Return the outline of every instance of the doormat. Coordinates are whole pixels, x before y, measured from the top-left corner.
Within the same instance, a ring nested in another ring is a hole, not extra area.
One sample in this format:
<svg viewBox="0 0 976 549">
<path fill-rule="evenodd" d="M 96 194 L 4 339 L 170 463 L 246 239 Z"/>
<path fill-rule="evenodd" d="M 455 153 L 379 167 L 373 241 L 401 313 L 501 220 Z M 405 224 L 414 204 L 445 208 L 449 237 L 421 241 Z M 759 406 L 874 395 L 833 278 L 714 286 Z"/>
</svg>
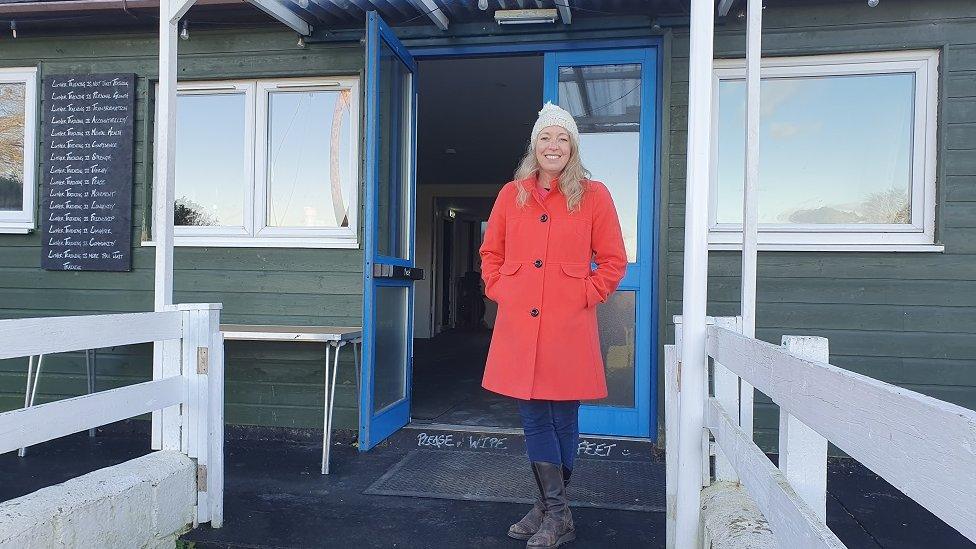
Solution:
<svg viewBox="0 0 976 549">
<path fill-rule="evenodd" d="M 413 450 L 364 491 L 365 494 L 533 504 L 537 491 L 528 460 L 524 455 L 499 454 L 487 452 Z M 665 507 L 665 465 L 658 462 L 622 461 L 607 459 L 582 459 L 576 461 L 576 467 L 567 491 L 572 506 L 638 511 L 661 512 Z"/>
</svg>

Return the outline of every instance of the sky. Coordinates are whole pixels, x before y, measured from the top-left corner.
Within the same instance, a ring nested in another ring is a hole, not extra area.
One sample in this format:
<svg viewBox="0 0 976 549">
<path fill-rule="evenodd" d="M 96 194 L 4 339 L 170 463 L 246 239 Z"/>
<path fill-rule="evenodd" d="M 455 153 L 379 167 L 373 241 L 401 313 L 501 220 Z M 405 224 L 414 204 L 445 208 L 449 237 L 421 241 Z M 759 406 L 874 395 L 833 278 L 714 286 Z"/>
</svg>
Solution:
<svg viewBox="0 0 976 549">
<path fill-rule="evenodd" d="M 910 193 L 914 74 L 868 75 L 764 79 L 761 88 L 760 145 L 760 223 L 786 223 L 799 212 L 823 209 L 840 210 L 862 218 L 859 222 L 884 222 L 865 216 L 864 201 L 873 193 L 892 190 L 907 197 Z M 718 160 L 717 169 L 718 187 L 716 217 L 719 223 L 741 223 L 744 150 L 745 87 L 743 80 L 723 81 L 720 86 Z"/>
<path fill-rule="evenodd" d="M 329 91 L 269 93 L 269 141 L 256 136 L 256 147 L 267 146 L 267 175 L 269 183 L 268 226 L 336 226 L 330 187 L 330 155 L 332 116 L 338 92 Z M 181 95 L 178 102 L 177 175 L 176 199 L 184 197 L 198 204 L 222 226 L 242 226 L 244 217 L 244 188 L 251 165 L 246 165 L 244 129 L 245 98 L 243 92 L 205 95 Z M 340 171 L 344 197 L 350 197 L 357 183 L 350 174 L 349 150 L 350 122 L 348 113 L 343 117 Z M 254 174 L 258 183 L 263 181 L 262 174 Z"/>
</svg>

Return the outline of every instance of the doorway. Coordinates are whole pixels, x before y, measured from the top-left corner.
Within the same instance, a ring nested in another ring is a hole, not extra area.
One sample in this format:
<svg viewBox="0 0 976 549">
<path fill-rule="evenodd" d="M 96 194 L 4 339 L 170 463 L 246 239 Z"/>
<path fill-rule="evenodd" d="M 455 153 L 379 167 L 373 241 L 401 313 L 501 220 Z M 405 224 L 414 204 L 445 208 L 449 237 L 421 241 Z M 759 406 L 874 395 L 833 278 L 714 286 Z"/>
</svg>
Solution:
<svg viewBox="0 0 976 549">
<path fill-rule="evenodd" d="M 543 96 L 544 56 L 536 54 L 519 56 L 434 59 L 418 60 L 417 262 L 430 276 L 416 284 L 413 388 L 411 418 L 414 423 L 441 424 L 458 426 L 514 428 L 520 426 L 517 411 L 511 400 L 480 388 L 496 306 L 484 297 L 478 250 L 494 199 L 503 184 L 512 179 Z"/>
<path fill-rule="evenodd" d="M 597 309 L 609 394 L 605 399 L 584 402 L 579 415 L 582 433 L 652 438 L 656 433 L 657 247 L 658 175 L 660 122 L 659 40 L 650 38 L 608 41 L 513 44 L 492 46 L 404 48 L 381 23 L 377 39 L 367 40 L 368 59 L 382 68 L 383 43 L 403 67 L 404 85 L 393 82 L 392 93 L 383 94 L 384 87 L 367 84 L 367 121 L 382 130 L 384 122 L 408 137 L 412 127 L 417 140 L 386 141 L 386 145 L 408 146 L 390 159 L 415 159 L 403 180 L 402 197 L 417 197 L 407 202 L 367 193 L 367 212 L 382 220 L 386 211 L 402 211 L 395 237 L 410 245 L 409 259 L 393 261 L 376 253 L 367 254 L 364 277 L 369 288 L 403 283 L 407 296 L 386 325 L 373 313 L 365 315 L 360 430 L 369 443 L 359 446 L 364 451 L 409 421 L 474 428 L 519 426 L 514 402 L 479 387 L 493 319 L 493 304 L 482 295 L 478 249 L 489 206 L 520 160 L 540 106 L 548 100 L 572 112 L 580 128 L 582 160 L 596 179 L 605 183 L 614 197 L 628 255 L 627 271 L 616 293 Z M 397 94 L 412 87 L 417 91 L 413 98 L 417 109 L 400 109 L 411 116 L 391 119 L 381 112 L 391 97 L 406 107 L 411 102 Z M 380 384 L 397 388 L 396 414 L 371 405 Z M 366 244 L 392 239 L 386 231 L 394 224 L 370 223 L 367 214 Z M 389 355 L 388 347 L 370 334 L 388 334 L 406 354 Z M 367 132 L 367 151 L 384 147 L 383 131 Z M 379 372 L 381 354 L 397 367 Z M 370 166 L 384 161 L 385 155 L 366 155 Z M 363 311 L 374 310 L 367 291 Z M 392 266 L 374 265 L 372 255 Z"/>
</svg>

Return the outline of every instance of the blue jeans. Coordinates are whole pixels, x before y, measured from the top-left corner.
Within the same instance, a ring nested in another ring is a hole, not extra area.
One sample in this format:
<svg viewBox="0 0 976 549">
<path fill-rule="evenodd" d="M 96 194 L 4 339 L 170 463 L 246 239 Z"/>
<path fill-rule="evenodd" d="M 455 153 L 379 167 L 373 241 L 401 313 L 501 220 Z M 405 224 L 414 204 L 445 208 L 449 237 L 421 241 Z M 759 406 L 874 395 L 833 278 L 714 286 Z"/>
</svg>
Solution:
<svg viewBox="0 0 976 549">
<path fill-rule="evenodd" d="M 568 470 L 572 470 L 579 443 L 578 413 L 580 401 L 523 400 L 519 399 L 518 403 L 524 431 L 526 450 L 530 461 L 539 461 L 560 464 Z"/>
</svg>

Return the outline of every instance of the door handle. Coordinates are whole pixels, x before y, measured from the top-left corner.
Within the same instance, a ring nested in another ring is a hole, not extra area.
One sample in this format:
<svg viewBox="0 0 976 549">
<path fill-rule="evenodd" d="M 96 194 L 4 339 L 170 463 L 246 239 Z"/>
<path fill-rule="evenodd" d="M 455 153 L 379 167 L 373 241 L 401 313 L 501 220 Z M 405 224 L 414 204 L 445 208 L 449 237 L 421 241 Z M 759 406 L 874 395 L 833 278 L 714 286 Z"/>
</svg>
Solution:
<svg viewBox="0 0 976 549">
<path fill-rule="evenodd" d="M 383 264 L 373 264 L 373 277 L 378 278 L 404 280 L 423 280 L 426 276 L 423 268 Z"/>
</svg>

